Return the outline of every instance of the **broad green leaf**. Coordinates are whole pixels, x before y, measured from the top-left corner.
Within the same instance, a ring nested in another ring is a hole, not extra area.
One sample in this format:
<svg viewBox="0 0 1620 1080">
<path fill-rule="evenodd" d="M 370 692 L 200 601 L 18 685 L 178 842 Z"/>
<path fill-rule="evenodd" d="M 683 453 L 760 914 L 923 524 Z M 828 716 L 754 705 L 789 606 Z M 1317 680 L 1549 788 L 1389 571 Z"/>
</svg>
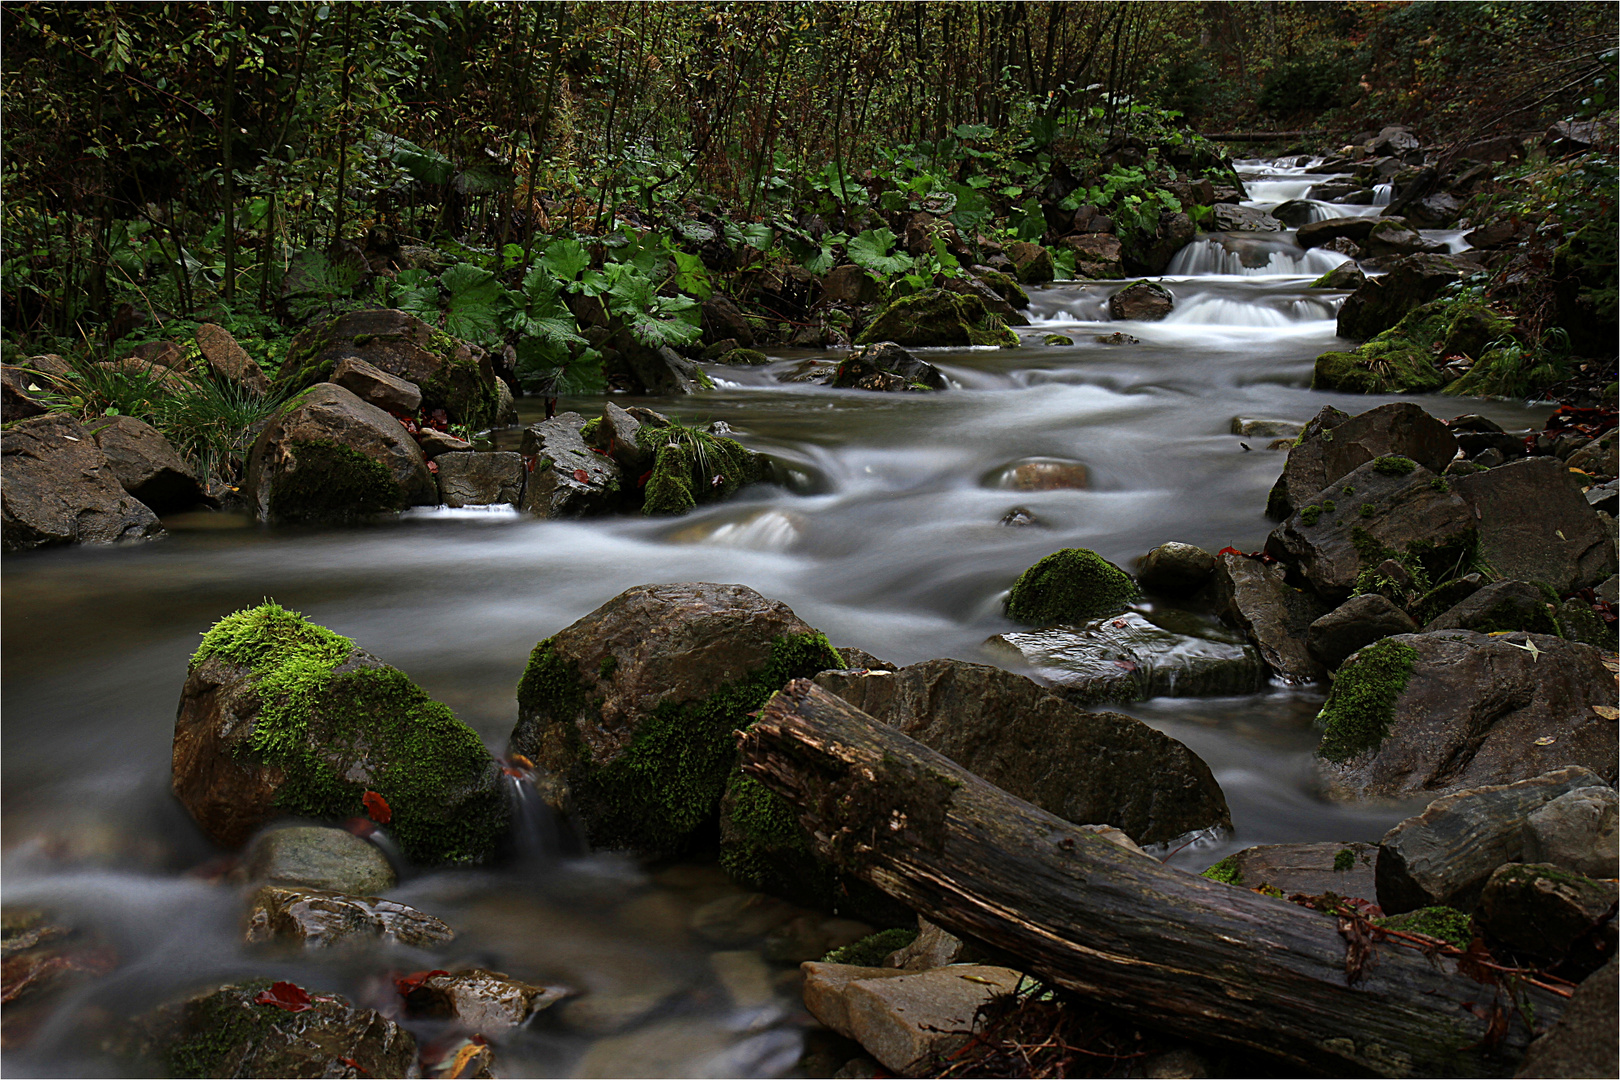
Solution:
<svg viewBox="0 0 1620 1080">
<path fill-rule="evenodd" d="M 968 124 L 964 123 L 956 127 L 953 132 L 958 139 L 971 139 L 982 140 L 994 136 L 994 130 L 987 125 L 979 124 Z"/>
<path fill-rule="evenodd" d="M 1061 280 L 1071 279 L 1075 278 L 1075 264 L 1076 254 L 1071 248 L 1047 248 L 1052 259 L 1057 278 Z"/>
<path fill-rule="evenodd" d="M 589 269 L 591 262 L 590 256 L 576 240 L 569 238 L 559 238 L 549 244 L 538 263 L 545 267 L 557 278 L 564 282 L 574 281 L 580 274 Z"/>
<path fill-rule="evenodd" d="M 709 297 L 714 292 L 708 271 L 699 256 L 677 250 L 671 250 L 670 255 L 675 264 L 676 272 L 674 279 L 675 286 L 683 292 L 701 300 Z"/>
<path fill-rule="evenodd" d="M 584 339 L 577 333 L 577 325 L 572 314 L 560 296 L 560 285 L 544 267 L 535 266 L 525 276 L 521 293 L 513 297 L 513 306 L 508 316 L 508 324 L 522 336 L 539 338 L 559 346 L 584 343 Z"/>
<path fill-rule="evenodd" d="M 760 223 L 755 223 L 742 227 L 741 232 L 741 239 L 747 245 L 761 251 L 768 249 L 774 240 L 775 232 L 768 224 Z"/>
<path fill-rule="evenodd" d="M 449 183 L 454 174 L 454 166 L 450 159 L 437 151 L 423 148 L 402 139 L 394 139 L 391 157 L 393 162 L 418 182 L 440 187 Z"/>
<path fill-rule="evenodd" d="M 584 349 L 575 357 L 566 346 L 540 338 L 522 338 L 515 346 L 516 356 L 515 373 L 525 391 L 547 397 L 599 393 L 606 389 L 600 353 L 592 349 Z"/>
<path fill-rule="evenodd" d="M 498 344 L 500 337 L 500 301 L 504 292 L 495 274 L 467 263 L 460 263 L 446 270 L 441 277 L 441 284 L 449 294 L 445 315 L 444 330 L 450 335 L 483 345 Z"/>
<path fill-rule="evenodd" d="M 886 227 L 863 232 L 850 240 L 847 246 L 847 252 L 851 261 L 881 278 L 885 278 L 910 268 L 913 264 L 912 258 L 904 254 L 890 254 L 896 235 Z"/>
</svg>

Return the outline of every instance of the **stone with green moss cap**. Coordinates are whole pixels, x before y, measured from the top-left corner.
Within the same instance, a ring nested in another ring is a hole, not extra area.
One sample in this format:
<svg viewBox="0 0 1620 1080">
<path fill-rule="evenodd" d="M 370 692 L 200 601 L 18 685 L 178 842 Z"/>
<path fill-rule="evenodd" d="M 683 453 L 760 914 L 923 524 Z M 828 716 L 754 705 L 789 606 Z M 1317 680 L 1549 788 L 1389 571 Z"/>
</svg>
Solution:
<svg viewBox="0 0 1620 1080">
<path fill-rule="evenodd" d="M 509 745 L 544 770 L 543 792 L 554 804 L 576 810 L 594 847 L 674 854 L 688 849 L 704 827 L 711 827 L 736 769 L 735 732 L 750 725 L 750 717 L 785 681 L 844 664 L 822 635 L 783 605 L 741 585 L 684 583 L 640 586 L 628 590 L 536 646 L 518 688 L 519 719 Z M 769 828 L 770 808 L 759 814 L 756 800 L 748 802 L 750 828 Z"/>
<path fill-rule="evenodd" d="M 1025 571 L 1013 585 L 1006 602 L 1007 618 L 1029 625 L 1078 622 L 1117 613 L 1139 594 L 1136 585 L 1126 572 L 1089 549 L 1062 549 L 1045 557 Z"/>
<path fill-rule="evenodd" d="M 378 793 L 389 807 L 387 830 L 410 859 L 421 864 L 469 864 L 488 860 L 506 833 L 510 812 L 499 768 L 477 735 L 405 676 L 339 635 L 271 602 L 227 616 L 208 631 L 192 660 L 175 724 L 172 785 L 178 798 L 210 838 L 227 847 L 241 846 L 258 827 L 281 816 L 333 821 L 368 816 L 367 791 Z"/>
<path fill-rule="evenodd" d="M 1001 319 L 988 311 L 980 299 L 939 289 L 925 289 L 920 292 L 897 299 L 879 313 L 856 341 L 863 345 L 883 341 L 892 341 L 905 347 L 960 347 L 974 345 L 1018 346 L 1018 337 Z"/>
</svg>

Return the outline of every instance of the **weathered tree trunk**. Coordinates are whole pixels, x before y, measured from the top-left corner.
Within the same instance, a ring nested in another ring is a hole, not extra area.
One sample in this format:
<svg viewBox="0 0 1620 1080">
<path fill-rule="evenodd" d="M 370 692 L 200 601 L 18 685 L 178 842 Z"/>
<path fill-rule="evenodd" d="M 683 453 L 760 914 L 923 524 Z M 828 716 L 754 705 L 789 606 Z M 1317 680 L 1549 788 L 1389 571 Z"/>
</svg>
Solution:
<svg viewBox="0 0 1620 1080">
<path fill-rule="evenodd" d="M 1421 1076 L 1509 1074 L 1532 1034 L 1507 992 L 1459 973 L 1457 960 L 1376 941 L 1358 979 L 1347 977 L 1347 942 L 1335 917 L 1163 867 L 1005 793 L 807 681 L 798 679 L 774 697 L 742 739 L 742 768 L 793 805 L 823 858 L 869 881 L 931 920 L 1019 957 L 1027 971 L 1149 1024 L 1193 1038 L 1251 1046 L 1326 1073 Z M 1565 998 L 1521 981 L 1515 991 L 1540 1031 L 1559 1018 Z"/>
</svg>

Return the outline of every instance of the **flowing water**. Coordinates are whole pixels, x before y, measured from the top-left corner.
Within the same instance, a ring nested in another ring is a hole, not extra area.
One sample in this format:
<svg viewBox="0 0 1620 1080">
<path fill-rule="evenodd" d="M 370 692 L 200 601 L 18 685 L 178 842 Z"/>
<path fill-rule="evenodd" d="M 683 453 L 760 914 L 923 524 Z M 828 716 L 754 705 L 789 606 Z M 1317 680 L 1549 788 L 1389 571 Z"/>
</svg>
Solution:
<svg viewBox="0 0 1620 1080">
<path fill-rule="evenodd" d="M 212 621 L 269 597 L 347 636 L 408 673 L 501 751 L 515 719 L 514 689 L 531 646 L 634 584 L 694 580 L 742 583 L 783 602 L 834 640 L 901 664 L 942 656 L 990 663 L 984 639 L 1012 628 L 999 614 L 1004 591 L 1024 568 L 1059 547 L 1087 547 L 1124 566 L 1164 540 L 1256 550 L 1271 528 L 1262 511 L 1284 453 L 1228 432 L 1234 416 L 1304 422 L 1327 404 L 1355 413 L 1393 399 L 1310 392 L 1313 357 L 1336 346 L 1333 316 L 1343 294 L 1307 288 L 1342 256 L 1298 250 L 1289 232 L 1204 238 L 1181 253 L 1164 282 L 1177 306 L 1162 323 L 1108 322 L 1105 300 L 1119 285 L 1066 283 L 1035 290 L 1022 348 L 923 351 L 955 384 L 940 394 L 874 394 L 782 383 L 773 378 L 816 354 L 798 351 L 759 369 L 711 368 L 718 389 L 694 398 L 644 402 L 689 423 L 724 420 L 748 446 L 775 456 L 790 481 L 680 519 L 543 522 L 494 511 L 416 511 L 388 524 L 345 530 L 261 529 L 221 516 L 176 521 L 170 539 L 138 548 L 55 550 L 4 562 L 4 902 L 45 905 L 93 927 L 118 950 L 120 968 L 7 1033 L 8 1075 L 110 1075 L 93 1042 L 106 1021 L 198 987 L 263 974 L 378 1005 L 392 994 L 380 972 L 478 964 L 587 991 L 576 1004 L 542 1016 L 498 1051 L 502 1075 L 785 1075 L 794 1068 L 808 1026 L 789 965 L 766 966 L 743 924 L 692 933 L 693 913 L 737 893 L 708 865 L 643 868 L 622 857 L 561 855 L 556 838 L 535 834 L 515 864 L 488 872 L 420 874 L 389 895 L 447 919 L 462 935 L 446 954 L 294 961 L 253 956 L 238 943 L 239 888 L 209 880 L 214 851 L 168 794 L 172 722 L 189 655 Z M 1174 854 L 1170 863 L 1196 872 L 1228 851 L 1260 842 L 1374 840 L 1409 808 L 1336 806 L 1318 797 L 1311 761 L 1321 689 L 1278 686 L 1238 699 L 1156 699 L 1124 709 L 1188 744 L 1208 762 L 1232 806 L 1233 835 Z M 1091 473 L 1089 490 L 1019 491 L 1006 486 L 1010 467 L 1032 459 L 1082 462 Z M 1296 167 L 1243 162 L 1256 206 L 1301 197 L 1323 177 Z M 1478 410 L 1510 428 L 1531 425 L 1529 408 L 1435 397 L 1415 399 L 1437 417 Z M 1035 516 L 1032 528 L 998 524 L 1016 506 Z M 1040 344 L 1053 331 L 1073 337 L 1072 347 Z M 1119 330 L 1139 344 L 1098 343 Z M 597 399 L 563 403 L 590 415 Z"/>
</svg>

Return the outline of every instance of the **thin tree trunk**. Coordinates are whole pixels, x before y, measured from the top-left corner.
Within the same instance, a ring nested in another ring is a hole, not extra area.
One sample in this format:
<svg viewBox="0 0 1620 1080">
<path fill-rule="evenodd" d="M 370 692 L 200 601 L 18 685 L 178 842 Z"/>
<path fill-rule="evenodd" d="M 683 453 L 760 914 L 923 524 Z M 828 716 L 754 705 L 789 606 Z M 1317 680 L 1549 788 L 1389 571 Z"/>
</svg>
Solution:
<svg viewBox="0 0 1620 1080">
<path fill-rule="evenodd" d="M 335 216 L 332 241 L 334 247 L 341 238 L 345 213 L 347 149 L 349 140 L 351 71 L 353 56 L 352 21 L 354 7 L 353 3 L 345 5 L 344 40 L 340 93 L 341 120 L 339 127 L 339 162 L 335 203 Z"/>
</svg>

